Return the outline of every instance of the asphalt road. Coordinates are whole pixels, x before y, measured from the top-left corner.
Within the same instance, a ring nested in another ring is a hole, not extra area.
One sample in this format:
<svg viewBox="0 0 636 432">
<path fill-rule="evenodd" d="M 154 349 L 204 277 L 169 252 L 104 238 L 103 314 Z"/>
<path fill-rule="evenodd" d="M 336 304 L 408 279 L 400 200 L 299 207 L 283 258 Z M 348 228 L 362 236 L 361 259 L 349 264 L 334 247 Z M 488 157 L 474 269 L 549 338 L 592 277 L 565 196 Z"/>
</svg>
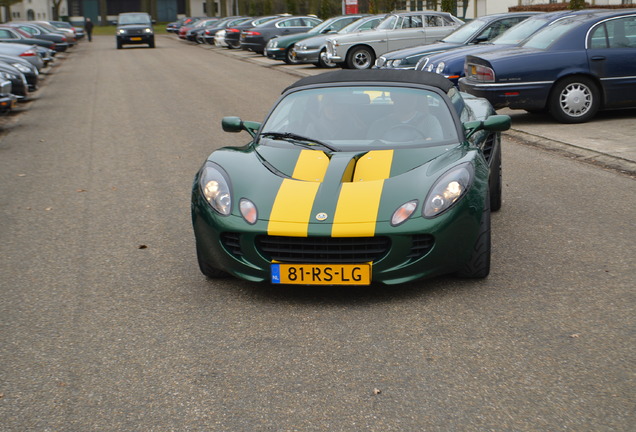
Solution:
<svg viewBox="0 0 636 432">
<path fill-rule="evenodd" d="M 493 217 L 493 266 L 489 279 L 476 282 L 445 277 L 395 287 L 339 288 L 285 288 L 234 280 L 207 281 L 198 271 L 189 214 L 189 196 L 193 176 L 208 153 L 221 145 L 247 143 L 248 134 L 226 134 L 220 129 L 220 119 L 227 114 L 260 121 L 283 88 L 297 79 L 279 69 L 260 67 L 163 36 L 157 40 L 157 49 L 135 48 L 116 50 L 114 38 L 100 37 L 80 45 L 52 70 L 31 104 L 7 123 L 0 141 L 0 431 L 630 431 L 634 429 L 634 291 L 635 279 L 634 178 L 510 141 L 504 143 L 504 205 Z"/>
</svg>

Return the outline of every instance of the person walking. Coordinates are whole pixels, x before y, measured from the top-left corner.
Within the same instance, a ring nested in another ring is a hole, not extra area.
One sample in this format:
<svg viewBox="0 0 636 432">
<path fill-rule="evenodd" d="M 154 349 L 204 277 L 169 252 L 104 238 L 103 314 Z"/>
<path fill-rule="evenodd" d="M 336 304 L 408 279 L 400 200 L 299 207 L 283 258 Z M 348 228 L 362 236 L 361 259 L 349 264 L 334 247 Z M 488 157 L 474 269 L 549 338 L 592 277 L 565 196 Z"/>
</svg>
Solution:
<svg viewBox="0 0 636 432">
<path fill-rule="evenodd" d="M 87 37 L 89 42 L 93 41 L 92 40 L 92 37 L 93 23 L 90 18 L 87 18 L 86 17 L 84 26 Z"/>
</svg>

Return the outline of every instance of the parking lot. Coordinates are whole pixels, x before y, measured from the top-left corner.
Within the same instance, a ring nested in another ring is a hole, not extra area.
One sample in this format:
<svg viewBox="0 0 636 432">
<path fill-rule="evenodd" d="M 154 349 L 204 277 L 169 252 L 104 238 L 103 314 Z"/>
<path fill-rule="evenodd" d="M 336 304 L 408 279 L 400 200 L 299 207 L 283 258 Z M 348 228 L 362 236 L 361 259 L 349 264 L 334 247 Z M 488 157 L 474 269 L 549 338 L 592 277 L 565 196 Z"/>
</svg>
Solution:
<svg viewBox="0 0 636 432">
<path fill-rule="evenodd" d="M 0 141 L 0 293 L 0 415 L 3 431 L 47 430 L 110 431 L 134 430 L 277 431 L 411 431 L 422 430 L 567 431 L 632 431 L 634 422 L 634 243 L 633 211 L 635 204 L 633 170 L 617 166 L 632 158 L 633 113 L 611 113 L 585 125 L 565 128 L 546 118 L 514 113 L 514 133 L 531 137 L 505 136 L 503 146 L 503 208 L 492 219 L 492 269 L 488 278 L 479 281 L 442 277 L 390 287 L 277 287 L 234 279 L 206 280 L 197 267 L 189 203 L 195 173 L 211 151 L 223 146 L 241 146 L 250 141 L 247 133 L 229 134 L 220 129 L 224 115 L 261 122 L 280 93 L 301 75 L 324 72 L 313 67 L 280 65 L 250 53 L 196 46 L 167 35 L 157 38 L 157 48 L 133 47 L 117 50 L 113 37 L 97 36 L 91 44 L 83 43 L 50 71 L 34 98 L 5 120 Z M 573 149 L 578 142 L 599 161 L 579 160 Z M 558 141 L 565 147 L 557 153 L 543 148 Z M 601 160 L 601 154 L 616 162 L 615 168 Z"/>
</svg>

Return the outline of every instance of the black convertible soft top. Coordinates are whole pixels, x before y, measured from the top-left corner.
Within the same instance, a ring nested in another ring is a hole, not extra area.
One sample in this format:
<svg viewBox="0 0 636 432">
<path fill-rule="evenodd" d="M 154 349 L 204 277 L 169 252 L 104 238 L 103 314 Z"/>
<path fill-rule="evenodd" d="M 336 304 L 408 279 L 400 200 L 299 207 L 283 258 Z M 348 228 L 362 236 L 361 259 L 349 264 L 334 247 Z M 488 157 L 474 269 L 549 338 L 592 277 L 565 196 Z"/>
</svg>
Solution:
<svg viewBox="0 0 636 432">
<path fill-rule="evenodd" d="M 340 70 L 303 78 L 286 88 L 283 93 L 288 90 L 303 86 L 312 85 L 336 83 L 344 83 L 351 82 L 355 83 L 364 82 L 409 83 L 436 87 L 446 92 L 453 87 L 453 83 L 449 80 L 438 74 L 430 72 L 410 70 L 376 69 L 368 69 L 366 70 Z"/>
</svg>

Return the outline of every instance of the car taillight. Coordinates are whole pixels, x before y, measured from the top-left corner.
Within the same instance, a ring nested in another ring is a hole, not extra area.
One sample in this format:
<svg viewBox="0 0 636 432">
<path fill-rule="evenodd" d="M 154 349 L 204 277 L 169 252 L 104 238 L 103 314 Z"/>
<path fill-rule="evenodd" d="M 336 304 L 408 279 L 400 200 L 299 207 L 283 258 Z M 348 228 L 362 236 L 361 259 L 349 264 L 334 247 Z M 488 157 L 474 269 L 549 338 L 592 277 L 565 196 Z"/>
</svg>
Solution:
<svg viewBox="0 0 636 432">
<path fill-rule="evenodd" d="M 247 36 L 256 36 L 261 35 L 261 33 L 257 31 L 246 31 L 243 33 Z"/>
<path fill-rule="evenodd" d="M 469 77 L 477 81 L 486 82 L 495 82 L 495 74 L 493 69 L 485 66 L 471 63 L 467 63 L 465 69 L 465 76 Z"/>
<path fill-rule="evenodd" d="M 240 30 L 232 28 L 228 29 L 226 29 L 226 34 L 229 33 L 239 33 L 240 31 Z"/>
<path fill-rule="evenodd" d="M 29 50 L 20 54 L 20 56 L 24 57 L 31 56 L 35 56 L 38 54 L 34 51 Z"/>
<path fill-rule="evenodd" d="M 67 42 L 67 38 L 63 36 L 62 37 L 62 42 Z"/>
</svg>

